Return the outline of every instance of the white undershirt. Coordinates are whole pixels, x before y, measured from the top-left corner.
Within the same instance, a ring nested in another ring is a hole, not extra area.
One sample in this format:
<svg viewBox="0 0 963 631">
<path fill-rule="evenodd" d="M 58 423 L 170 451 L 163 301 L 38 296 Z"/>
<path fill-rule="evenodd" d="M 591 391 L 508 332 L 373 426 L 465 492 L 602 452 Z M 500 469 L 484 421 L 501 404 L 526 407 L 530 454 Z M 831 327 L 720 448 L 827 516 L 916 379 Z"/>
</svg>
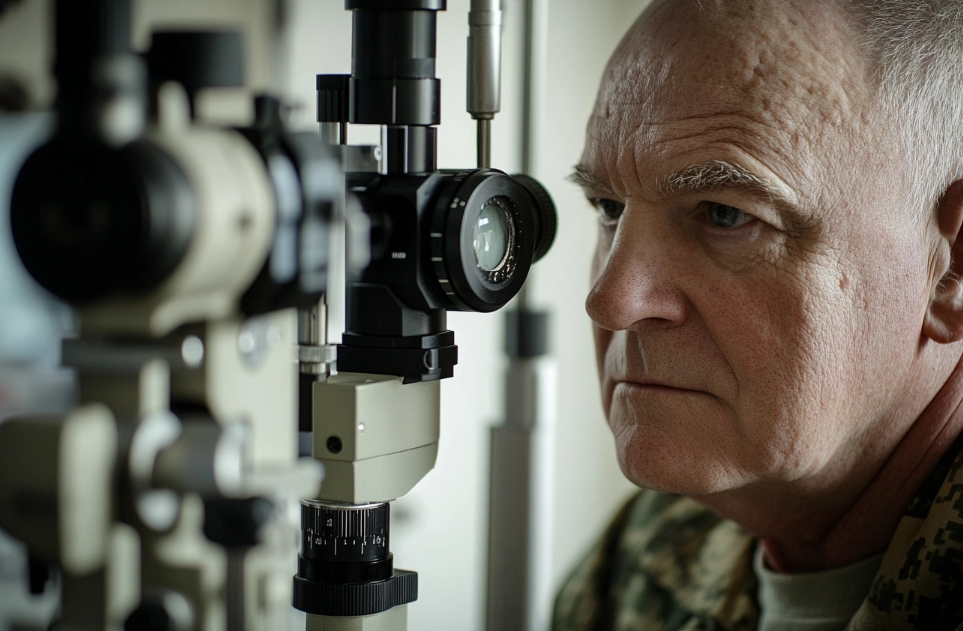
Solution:
<svg viewBox="0 0 963 631">
<path fill-rule="evenodd" d="M 758 544 L 754 558 L 754 570 L 759 582 L 759 601 L 762 613 L 758 629 L 762 631 L 842 631 L 867 597 L 873 579 L 883 559 L 883 553 L 849 566 L 821 572 L 793 574 L 777 573 L 766 567 L 762 545 Z"/>
</svg>

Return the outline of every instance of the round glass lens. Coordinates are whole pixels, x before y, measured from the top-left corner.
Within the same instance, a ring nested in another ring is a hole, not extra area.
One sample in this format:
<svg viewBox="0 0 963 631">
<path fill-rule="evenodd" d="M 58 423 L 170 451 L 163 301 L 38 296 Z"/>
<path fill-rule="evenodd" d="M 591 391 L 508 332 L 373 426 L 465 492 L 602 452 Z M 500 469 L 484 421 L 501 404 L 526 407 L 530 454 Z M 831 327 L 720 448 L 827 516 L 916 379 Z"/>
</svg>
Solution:
<svg viewBox="0 0 963 631">
<path fill-rule="evenodd" d="M 497 271 L 504 263 L 508 257 L 508 252 L 511 241 L 513 227 L 506 212 L 499 204 L 492 199 L 482 210 L 478 218 L 474 234 L 474 249 L 478 268 L 486 272 Z"/>
</svg>

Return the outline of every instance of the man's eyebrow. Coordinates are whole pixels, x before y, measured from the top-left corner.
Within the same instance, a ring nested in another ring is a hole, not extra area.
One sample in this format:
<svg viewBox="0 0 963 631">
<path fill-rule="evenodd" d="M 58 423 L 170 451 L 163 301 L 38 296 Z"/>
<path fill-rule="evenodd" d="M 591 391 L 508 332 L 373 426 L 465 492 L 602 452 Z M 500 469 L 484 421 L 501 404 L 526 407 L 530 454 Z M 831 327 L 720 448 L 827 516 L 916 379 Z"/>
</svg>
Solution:
<svg viewBox="0 0 963 631">
<path fill-rule="evenodd" d="M 657 181 L 656 185 L 658 193 L 665 198 L 694 193 L 704 193 L 722 190 L 737 190 L 763 201 L 792 207 L 794 200 L 785 191 L 742 167 L 723 161 L 717 160 L 701 164 L 688 166 Z M 573 172 L 565 179 L 585 189 L 602 192 L 612 192 L 611 186 L 604 182 L 584 164 L 580 163 L 574 166 Z"/>
<path fill-rule="evenodd" d="M 795 205 L 792 195 L 781 188 L 741 167 L 724 161 L 711 161 L 703 164 L 688 166 L 657 181 L 657 190 L 662 197 L 669 198 L 684 194 L 703 193 L 725 190 L 735 190 L 763 202 L 791 208 Z"/>
<path fill-rule="evenodd" d="M 588 167 L 581 163 L 574 165 L 573 172 L 565 179 L 587 190 L 603 192 L 612 192 L 611 187 L 596 176 L 592 172 Z"/>
</svg>

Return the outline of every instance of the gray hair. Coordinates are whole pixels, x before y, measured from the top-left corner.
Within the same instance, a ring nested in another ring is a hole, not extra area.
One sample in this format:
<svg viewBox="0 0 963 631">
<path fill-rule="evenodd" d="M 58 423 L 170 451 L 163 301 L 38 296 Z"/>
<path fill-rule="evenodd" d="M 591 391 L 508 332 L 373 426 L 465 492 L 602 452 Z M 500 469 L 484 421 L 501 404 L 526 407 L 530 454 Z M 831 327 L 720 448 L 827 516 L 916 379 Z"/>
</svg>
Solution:
<svg viewBox="0 0 963 631">
<path fill-rule="evenodd" d="M 907 174 L 911 180 L 915 200 L 932 209 L 951 182 L 963 178 L 963 0 L 850 0 L 862 25 L 866 48 L 875 63 L 881 103 L 898 129 L 906 152 L 915 165 L 915 171 Z"/>
</svg>

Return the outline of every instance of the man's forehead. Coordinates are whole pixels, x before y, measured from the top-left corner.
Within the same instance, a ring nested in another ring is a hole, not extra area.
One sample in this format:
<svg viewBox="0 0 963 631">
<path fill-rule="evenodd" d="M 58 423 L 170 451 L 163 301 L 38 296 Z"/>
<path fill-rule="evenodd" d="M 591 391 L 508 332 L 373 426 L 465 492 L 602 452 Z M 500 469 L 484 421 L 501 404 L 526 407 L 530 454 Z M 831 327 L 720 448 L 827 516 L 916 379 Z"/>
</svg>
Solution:
<svg viewBox="0 0 963 631">
<path fill-rule="evenodd" d="M 641 17 L 626 36 L 609 63 L 590 124 L 583 164 L 611 182 L 610 188 L 624 192 L 649 185 L 659 166 L 684 161 L 693 150 L 701 160 L 729 160 L 734 149 L 740 158 L 761 163 L 793 187 L 822 167 L 816 163 L 829 159 L 827 144 L 840 148 L 839 137 L 856 138 L 869 102 L 870 71 L 849 21 L 837 0 L 809 0 L 796 6 L 787 0 L 657 0 Z M 718 146 L 720 155 L 709 155 Z"/>
<path fill-rule="evenodd" d="M 867 70 L 843 4 L 835 0 L 808 0 L 804 4 L 781 0 L 656 0 L 630 29 L 608 64 L 593 115 L 605 117 L 628 108 L 640 112 L 685 112 L 694 117 L 729 107 L 753 106 L 760 112 L 778 105 L 779 101 L 796 97 L 799 106 L 825 110 L 821 115 L 852 109 L 848 101 L 855 88 L 865 88 Z M 683 85 L 699 86 L 694 90 L 678 89 Z"/>
</svg>

